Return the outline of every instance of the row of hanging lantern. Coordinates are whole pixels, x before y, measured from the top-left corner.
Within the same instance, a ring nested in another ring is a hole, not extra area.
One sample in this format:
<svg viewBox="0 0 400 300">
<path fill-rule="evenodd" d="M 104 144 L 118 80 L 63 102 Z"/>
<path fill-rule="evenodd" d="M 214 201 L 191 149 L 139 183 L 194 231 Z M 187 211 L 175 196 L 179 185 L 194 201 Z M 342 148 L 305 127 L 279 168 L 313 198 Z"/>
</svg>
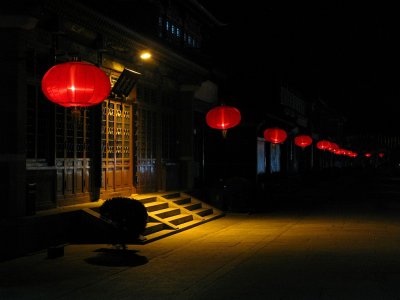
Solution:
<svg viewBox="0 0 400 300">
<path fill-rule="evenodd" d="M 358 156 L 358 153 L 351 150 L 340 148 L 339 145 L 333 142 L 326 140 L 320 140 L 316 145 L 317 148 L 324 151 L 328 151 L 338 155 L 343 155 L 354 158 Z"/>
<path fill-rule="evenodd" d="M 234 107 L 221 104 L 222 105 L 212 108 L 206 115 L 206 122 L 208 126 L 215 129 L 222 130 L 223 137 L 226 137 L 227 130 L 236 126 L 240 123 L 241 119 L 240 111 Z M 325 140 L 321 140 L 316 143 L 316 147 L 321 150 L 331 152 L 338 155 L 342 155 L 354 158 L 358 156 L 358 153 L 351 150 L 340 148 L 339 145 L 331 141 Z M 281 144 L 286 141 L 288 135 L 285 130 L 276 127 L 274 128 L 266 128 L 263 133 L 265 141 L 275 144 Z M 311 136 L 303 134 L 295 136 L 294 141 L 295 145 L 304 149 L 312 144 L 313 140 Z M 370 157 L 371 153 L 364 153 L 365 157 Z M 379 157 L 383 157 L 383 153 L 379 153 Z"/>
<path fill-rule="evenodd" d="M 358 156 L 357 152 L 347 149 L 340 148 L 338 144 L 331 141 L 325 140 L 320 140 L 316 143 L 316 147 L 320 150 L 327 151 L 333 153 L 337 155 L 342 155 L 354 158 Z M 264 130 L 264 139 L 268 142 L 275 144 L 281 144 L 286 141 L 287 137 L 286 131 L 280 128 L 268 128 Z M 294 139 L 295 145 L 300 147 L 304 149 L 306 147 L 310 146 L 313 142 L 312 137 L 307 135 L 297 135 Z M 372 153 L 367 152 L 363 155 L 368 158 L 372 156 Z M 384 153 L 379 151 L 378 155 L 380 158 L 384 158 Z"/>
<path fill-rule="evenodd" d="M 45 74 L 42 79 L 42 90 L 45 96 L 51 101 L 59 105 L 66 107 L 72 107 L 72 113 L 75 117 L 79 116 L 81 107 L 86 107 L 96 105 L 105 100 L 109 95 L 111 88 L 110 82 L 106 74 L 99 68 L 91 64 L 83 62 L 72 61 L 58 64 L 50 68 Z M 213 108 L 206 114 L 206 123 L 212 128 L 222 130 L 222 136 L 226 138 L 227 130 L 236 126 L 241 122 L 241 113 L 237 108 L 222 104 Z M 284 130 L 278 128 L 266 129 L 264 135 L 265 139 L 275 144 L 281 143 L 288 137 Z M 303 148 L 309 146 L 312 142 L 311 137 L 304 135 L 295 137 L 295 144 Z"/>
<path fill-rule="evenodd" d="M 273 144 L 280 144 L 286 141 L 287 137 L 287 135 L 286 131 L 280 128 L 267 128 L 264 132 L 264 139 L 269 142 Z M 304 149 L 305 148 L 311 145 L 313 141 L 311 137 L 307 135 L 297 135 L 294 139 L 294 144 Z"/>
<path fill-rule="evenodd" d="M 94 65 L 84 62 L 72 61 L 58 64 L 50 68 L 45 74 L 42 79 L 42 90 L 45 96 L 51 101 L 57 104 L 68 108 L 72 108 L 72 114 L 76 119 L 80 114 L 80 108 L 96 105 L 102 102 L 108 97 L 111 90 L 111 86 L 110 81 L 104 71 Z M 206 114 L 206 123 L 212 128 L 221 130 L 223 137 L 226 137 L 227 130 L 236 126 L 241 122 L 241 113 L 237 108 L 222 104 L 213 108 Z M 355 158 L 359 154 L 350 150 L 340 148 L 336 143 L 326 140 L 321 140 L 317 142 L 316 147 L 321 150 L 326 150 L 339 155 L 344 155 Z M 282 144 L 287 138 L 287 133 L 282 128 L 267 128 L 264 132 L 264 139 L 273 144 Z M 297 135 L 294 139 L 294 144 L 304 149 L 313 143 L 312 137 L 306 135 Z M 381 159 L 385 154 L 381 152 L 377 154 Z M 364 157 L 371 157 L 372 153 L 365 153 Z"/>
</svg>

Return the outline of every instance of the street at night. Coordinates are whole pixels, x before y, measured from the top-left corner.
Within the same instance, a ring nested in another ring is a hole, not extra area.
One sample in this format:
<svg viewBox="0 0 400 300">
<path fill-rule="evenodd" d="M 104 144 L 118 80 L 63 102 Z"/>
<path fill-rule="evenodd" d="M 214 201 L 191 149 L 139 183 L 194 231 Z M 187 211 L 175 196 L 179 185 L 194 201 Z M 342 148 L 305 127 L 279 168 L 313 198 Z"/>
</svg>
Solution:
<svg viewBox="0 0 400 300">
<path fill-rule="evenodd" d="M 398 115 L 400 50 L 397 40 L 399 24 L 396 7 L 382 4 L 310 3 L 283 1 L 276 3 L 251 3 L 199 0 L 116 0 L 106 5 L 100 2 L 67 0 L 5 1 L 0 10 L 2 85 L 0 152 L 0 300 L 71 299 L 322 299 L 400 299 L 400 128 Z"/>
</svg>

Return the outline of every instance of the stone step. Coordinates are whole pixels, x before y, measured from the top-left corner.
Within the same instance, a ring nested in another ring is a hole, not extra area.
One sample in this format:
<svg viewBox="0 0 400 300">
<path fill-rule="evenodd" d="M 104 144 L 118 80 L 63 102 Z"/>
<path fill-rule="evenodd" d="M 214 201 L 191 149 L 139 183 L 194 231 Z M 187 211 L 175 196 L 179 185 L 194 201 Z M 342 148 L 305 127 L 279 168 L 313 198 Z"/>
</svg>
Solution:
<svg viewBox="0 0 400 300">
<path fill-rule="evenodd" d="M 177 198 L 181 196 L 182 195 L 178 192 L 174 193 L 168 194 L 162 196 L 163 198 L 170 199 Z"/>
<path fill-rule="evenodd" d="M 155 215 L 159 217 L 164 219 L 167 218 L 174 216 L 179 215 L 181 212 L 179 208 L 165 208 L 167 209 L 163 209 L 156 212 Z"/>
<path fill-rule="evenodd" d="M 139 198 L 136 197 L 133 199 L 137 200 L 143 204 L 154 202 L 158 201 L 157 200 L 157 197 L 153 197 Z"/>
<path fill-rule="evenodd" d="M 181 214 L 173 216 L 166 218 L 165 219 L 165 220 L 175 225 L 179 225 L 193 220 L 193 216 L 190 214 Z"/>
<path fill-rule="evenodd" d="M 146 228 L 144 234 L 146 236 L 155 233 L 155 232 L 163 230 L 165 227 L 163 223 L 157 222 L 148 222 L 146 226 Z"/>
<path fill-rule="evenodd" d="M 165 237 L 201 224 L 222 216 L 224 214 L 216 209 L 215 209 L 204 206 L 201 201 L 194 199 L 189 195 L 179 192 L 172 192 L 168 194 L 162 194 L 134 195 L 133 198 L 143 203 L 148 211 L 148 223 L 144 235 L 146 239 L 140 243 L 147 243 Z"/>
<path fill-rule="evenodd" d="M 194 213 L 200 216 L 212 215 L 214 213 L 212 208 L 198 208 L 200 209 L 196 209 L 192 211 Z"/>
<path fill-rule="evenodd" d="M 152 212 L 160 210 L 167 209 L 169 207 L 167 202 L 155 201 L 157 202 L 152 202 L 146 203 L 144 204 L 148 212 Z"/>
<path fill-rule="evenodd" d="M 202 204 L 200 203 L 190 203 L 186 205 L 181 205 L 186 209 L 192 211 L 196 209 L 198 209 L 202 207 Z"/>
<path fill-rule="evenodd" d="M 181 197 L 173 198 L 172 200 L 175 204 L 179 205 L 188 204 L 186 203 L 191 203 L 191 198 L 189 197 L 179 196 Z"/>
</svg>

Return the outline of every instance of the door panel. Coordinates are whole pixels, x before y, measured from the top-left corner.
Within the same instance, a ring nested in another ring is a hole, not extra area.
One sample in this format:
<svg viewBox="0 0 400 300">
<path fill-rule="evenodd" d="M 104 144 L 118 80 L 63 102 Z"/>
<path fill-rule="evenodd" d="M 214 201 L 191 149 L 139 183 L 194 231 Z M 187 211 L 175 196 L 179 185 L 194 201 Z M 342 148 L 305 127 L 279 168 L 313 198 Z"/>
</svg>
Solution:
<svg viewBox="0 0 400 300">
<path fill-rule="evenodd" d="M 57 197 L 59 200 L 68 199 L 68 204 L 72 204 L 76 201 L 81 203 L 80 199 L 89 199 L 89 180 L 90 158 L 88 157 L 90 141 L 89 111 L 83 109 L 78 120 L 73 119 L 71 115 L 71 110 L 63 107 L 56 107 L 56 156 L 55 163 L 57 171 Z"/>
<path fill-rule="evenodd" d="M 102 156 L 103 157 L 102 162 L 103 173 L 106 178 L 106 183 L 103 182 L 103 194 L 112 193 L 123 189 L 127 190 L 131 190 L 132 186 L 132 169 L 131 146 L 131 114 L 132 109 L 131 105 L 111 100 L 105 100 L 103 104 L 102 135 L 102 147 L 103 151 Z"/>
</svg>

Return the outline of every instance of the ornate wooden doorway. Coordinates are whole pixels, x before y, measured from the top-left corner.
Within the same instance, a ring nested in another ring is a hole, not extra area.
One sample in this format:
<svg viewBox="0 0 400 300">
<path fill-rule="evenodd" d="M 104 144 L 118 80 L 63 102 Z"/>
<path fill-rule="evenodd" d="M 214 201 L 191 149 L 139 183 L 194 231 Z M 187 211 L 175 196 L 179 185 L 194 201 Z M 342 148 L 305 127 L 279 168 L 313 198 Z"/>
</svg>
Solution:
<svg viewBox="0 0 400 300">
<path fill-rule="evenodd" d="M 102 183 L 101 190 L 102 198 L 106 198 L 117 195 L 130 195 L 132 192 L 132 171 L 132 127 L 132 106 L 125 102 L 110 100 L 103 101 L 102 126 Z"/>
</svg>

